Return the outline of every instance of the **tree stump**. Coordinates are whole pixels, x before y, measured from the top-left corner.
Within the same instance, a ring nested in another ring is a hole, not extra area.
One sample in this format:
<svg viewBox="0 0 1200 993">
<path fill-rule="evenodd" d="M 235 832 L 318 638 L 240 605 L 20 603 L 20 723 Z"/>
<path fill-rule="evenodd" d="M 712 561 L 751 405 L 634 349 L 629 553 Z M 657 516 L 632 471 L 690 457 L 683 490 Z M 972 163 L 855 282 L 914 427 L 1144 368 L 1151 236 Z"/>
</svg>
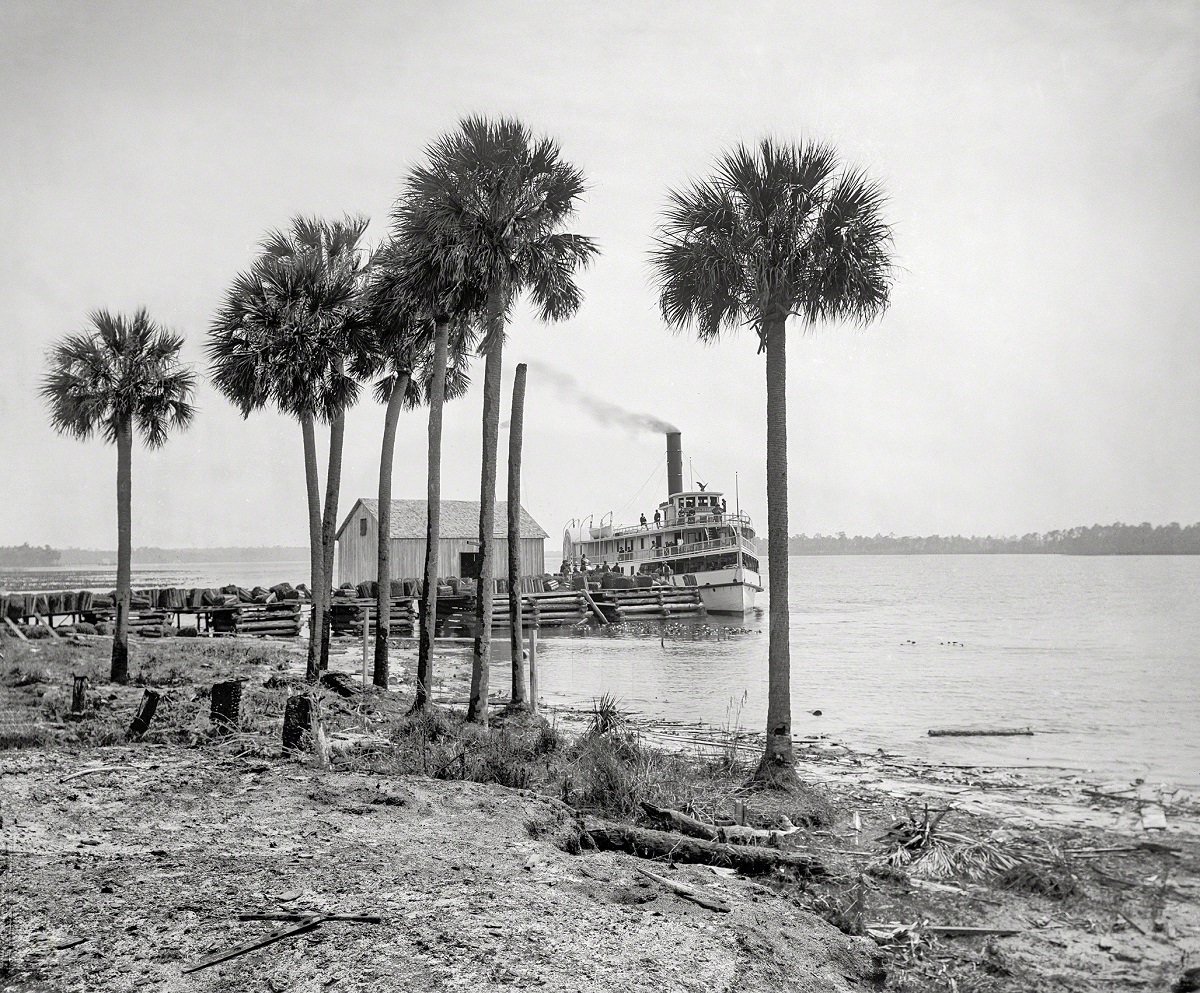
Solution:
<svg viewBox="0 0 1200 993">
<path fill-rule="evenodd" d="M 70 717 L 79 718 L 83 716 L 86 710 L 87 676 L 73 675 L 73 682 L 71 702 Z"/>
<path fill-rule="evenodd" d="M 305 694 L 288 697 L 285 707 L 283 726 L 283 746 L 285 750 L 308 750 L 311 746 L 313 718 L 315 710 L 313 699 Z"/>
<path fill-rule="evenodd" d="M 222 735 L 236 732 L 240 725 L 240 707 L 242 684 L 238 679 L 213 684 L 210 705 L 210 720 L 215 731 Z"/>
<path fill-rule="evenodd" d="M 126 734 L 127 741 L 139 741 L 148 729 L 154 717 L 161 695 L 157 690 L 146 688 L 136 713 Z"/>
</svg>

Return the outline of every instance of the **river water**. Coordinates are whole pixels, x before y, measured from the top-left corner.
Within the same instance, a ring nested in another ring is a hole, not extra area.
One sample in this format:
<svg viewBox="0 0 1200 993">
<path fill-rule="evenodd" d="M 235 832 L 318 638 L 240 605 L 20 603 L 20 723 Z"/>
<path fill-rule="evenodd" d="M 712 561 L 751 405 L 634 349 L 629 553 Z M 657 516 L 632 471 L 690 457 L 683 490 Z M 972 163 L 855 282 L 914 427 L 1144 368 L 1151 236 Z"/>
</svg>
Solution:
<svg viewBox="0 0 1200 993">
<path fill-rule="evenodd" d="M 935 762 L 1059 766 L 1096 776 L 1200 786 L 1200 557 L 1176 556 L 939 556 L 790 557 L 793 722 L 796 735 L 826 733 L 859 749 L 883 749 Z M 544 695 L 567 702 L 612 693 L 641 714 L 720 726 L 736 720 L 758 731 L 765 721 L 767 641 L 766 594 L 760 594 L 763 610 L 745 621 L 756 633 L 722 641 L 587 638 L 542 640 L 539 653 Z M 929 738 L 928 729 L 958 725 L 1030 726 L 1035 736 L 1003 738 Z"/>
<path fill-rule="evenodd" d="M 1143 779 L 1200 789 L 1200 556 L 939 556 L 797 556 L 790 558 L 793 718 L 796 735 L 827 734 L 859 749 L 880 749 L 935 762 L 1061 767 L 1105 779 Z M 761 731 L 766 705 L 767 617 L 765 592 L 759 609 L 742 623 L 752 632 L 721 639 L 677 624 L 645 637 L 544 634 L 539 643 L 542 696 L 552 703 L 578 706 L 608 692 L 643 717 Z M 134 586 L 298 583 L 306 577 L 307 563 L 202 563 L 134 568 Z M 50 570 L 0 570 L 0 589 L 110 589 L 114 570 L 63 567 Z M 1030 726 L 1032 738 L 929 738 L 929 728 L 965 725 Z M 508 653 L 498 644 L 492 687 L 505 686 Z M 411 649 L 397 649 L 397 666 L 408 667 Z M 709 617 L 709 628 L 737 623 L 729 618 Z"/>
</svg>

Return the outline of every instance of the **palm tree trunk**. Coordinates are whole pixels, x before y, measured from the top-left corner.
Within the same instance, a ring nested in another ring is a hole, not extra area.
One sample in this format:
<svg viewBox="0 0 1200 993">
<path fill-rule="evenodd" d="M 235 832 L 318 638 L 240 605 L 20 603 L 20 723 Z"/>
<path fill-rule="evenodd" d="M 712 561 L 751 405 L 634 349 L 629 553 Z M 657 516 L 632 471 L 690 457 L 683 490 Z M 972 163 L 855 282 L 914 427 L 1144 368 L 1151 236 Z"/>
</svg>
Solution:
<svg viewBox="0 0 1200 993">
<path fill-rule="evenodd" d="M 111 682 L 126 683 L 129 677 L 129 615 L 131 603 L 131 478 L 132 422 L 127 420 L 121 425 L 117 438 L 117 521 L 118 527 L 116 619 L 113 640 L 110 674 Z"/>
<path fill-rule="evenodd" d="M 489 332 L 492 342 L 488 350 L 485 364 L 479 541 L 480 557 L 480 571 L 476 609 L 472 680 L 467 719 L 487 726 L 492 622 L 494 559 L 494 522 L 503 337 L 502 330 L 493 330 L 500 319 L 500 310 L 492 308 Z"/>
<path fill-rule="evenodd" d="M 331 630 L 331 592 L 334 569 L 335 544 L 345 428 L 345 414 L 342 410 L 331 420 L 329 456 L 325 503 L 321 537 L 323 561 L 324 587 L 323 592 L 325 609 L 321 631 L 320 658 L 321 671 L 328 670 Z"/>
<path fill-rule="evenodd" d="M 788 600 L 788 543 L 786 381 L 786 319 L 781 317 L 770 320 L 766 328 L 768 556 L 769 598 L 768 700 L 766 748 L 755 777 L 773 781 L 784 780 L 794 775 L 794 760 L 792 738 L 790 682 L 790 624 Z"/>
<path fill-rule="evenodd" d="M 512 682 L 510 706 L 514 709 L 525 709 L 528 704 L 526 686 L 527 677 L 524 653 L 521 607 L 521 592 L 519 587 L 521 538 L 520 517 L 520 485 L 523 429 L 523 412 L 527 367 L 524 362 L 516 366 L 510 417 L 507 509 L 508 519 L 508 569 L 511 655 L 512 663 Z"/>
<path fill-rule="evenodd" d="M 312 597 L 312 605 L 306 673 L 307 682 L 314 683 L 318 680 L 320 672 L 320 633 L 324 626 L 325 606 L 321 591 L 326 586 L 322 540 L 322 520 L 314 421 L 309 414 L 301 418 L 303 439 L 310 536 L 310 585 Z"/>
<path fill-rule="evenodd" d="M 440 490 L 442 428 L 449 331 L 449 320 L 440 320 L 436 323 L 433 364 L 429 386 L 428 454 L 427 481 L 427 537 L 421 605 L 419 616 L 421 627 L 414 709 L 425 707 L 432 689 L 433 644 L 436 631 L 437 587 L 440 540 Z"/>
<path fill-rule="evenodd" d="M 374 649 L 373 685 L 386 689 L 389 682 L 389 649 L 391 596 L 390 541 L 391 500 L 395 439 L 398 422 L 410 376 L 406 373 L 397 378 L 386 408 L 381 455 L 378 491 L 378 532 L 376 622 L 376 633 Z"/>
</svg>

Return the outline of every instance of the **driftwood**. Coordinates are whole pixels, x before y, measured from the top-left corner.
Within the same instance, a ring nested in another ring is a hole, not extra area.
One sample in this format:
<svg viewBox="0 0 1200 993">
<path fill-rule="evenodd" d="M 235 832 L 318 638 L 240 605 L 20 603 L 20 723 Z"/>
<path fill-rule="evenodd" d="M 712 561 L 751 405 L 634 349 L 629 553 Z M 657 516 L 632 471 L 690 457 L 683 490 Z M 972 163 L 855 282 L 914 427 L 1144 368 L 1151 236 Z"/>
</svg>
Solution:
<svg viewBox="0 0 1200 993">
<path fill-rule="evenodd" d="M 647 802 L 642 802 L 641 806 L 649 817 L 677 832 L 708 841 L 747 845 L 767 845 L 778 847 L 785 836 L 795 833 L 798 829 L 777 830 L 757 829 L 739 825 L 712 825 L 670 808 L 663 808 Z"/>
<path fill-rule="evenodd" d="M 105 772 L 132 770 L 137 767 L 126 765 L 115 765 L 113 766 L 104 766 L 89 768 L 75 772 L 61 778 L 59 783 L 64 783 L 79 778 L 94 774 Z"/>
<path fill-rule="evenodd" d="M 640 867 L 634 867 L 639 873 L 663 885 L 681 897 L 706 908 L 723 913 L 731 913 L 731 908 L 727 902 L 720 898 L 706 893 L 702 890 L 684 883 L 667 878 Z"/>
<path fill-rule="evenodd" d="M 327 918 L 323 915 L 313 915 L 302 918 L 300 922 L 288 927 L 279 929 L 264 937 L 227 950 L 180 970 L 186 974 L 215 965 L 290 937 L 314 930 Z"/>
<path fill-rule="evenodd" d="M 295 913 L 244 913 L 237 916 L 237 920 L 246 921 L 257 920 L 280 921 L 302 921 L 312 916 L 311 914 Z M 381 924 L 382 917 L 374 915 L 355 915 L 332 914 L 324 916 L 324 920 L 330 921 Z"/>
<path fill-rule="evenodd" d="M 878 924 L 867 924 L 863 930 L 876 941 L 888 941 L 906 935 L 918 932 L 947 937 L 995 936 L 1012 936 L 1022 933 L 1022 929 L 929 924 L 915 923 L 910 925 Z"/>
<path fill-rule="evenodd" d="M 995 928 L 968 926 L 934 925 L 924 925 L 919 929 L 927 933 L 950 937 L 957 936 L 1012 936 L 1022 933 L 1021 929 L 1007 928 Z"/>
<path fill-rule="evenodd" d="M 644 858 L 662 858 L 681 863 L 695 863 L 730 867 L 747 875 L 764 875 L 781 869 L 805 877 L 822 877 L 829 873 L 821 861 L 809 855 L 771 850 L 755 846 L 734 845 L 688 837 L 678 834 L 624 825 L 609 825 L 590 819 L 584 819 L 584 832 L 597 849 L 622 851 Z"/>
<path fill-rule="evenodd" d="M 263 937 L 219 953 L 181 970 L 185 974 L 219 964 L 247 953 L 273 944 L 281 940 L 315 930 L 324 922 L 382 923 L 382 917 L 370 915 L 357 915 L 298 913 L 250 913 L 237 915 L 239 921 L 255 920 L 292 922 L 291 926 L 279 929 Z"/>
<path fill-rule="evenodd" d="M 933 737 L 962 737 L 985 736 L 1032 736 L 1035 732 L 1029 727 L 1009 728 L 963 727 L 961 728 L 952 728 L 930 729 L 927 735 Z"/>
<path fill-rule="evenodd" d="M 1142 842 L 1130 845 L 1106 847 L 1088 847 L 1069 849 L 1064 849 L 1064 854 L 1079 856 L 1097 856 L 1103 854 L 1127 854 L 1141 852 L 1179 856 L 1183 852 L 1181 848 L 1154 842 Z"/>
</svg>

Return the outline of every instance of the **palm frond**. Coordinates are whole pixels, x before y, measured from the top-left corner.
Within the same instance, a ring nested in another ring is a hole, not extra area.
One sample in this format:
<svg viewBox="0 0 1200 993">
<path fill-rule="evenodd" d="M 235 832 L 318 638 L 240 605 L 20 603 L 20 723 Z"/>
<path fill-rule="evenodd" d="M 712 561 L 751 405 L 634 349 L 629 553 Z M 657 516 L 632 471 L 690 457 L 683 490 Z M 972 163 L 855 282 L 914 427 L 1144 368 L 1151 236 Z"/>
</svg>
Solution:
<svg viewBox="0 0 1200 993">
<path fill-rule="evenodd" d="M 739 145 L 720 155 L 711 176 L 668 195 L 650 262 L 664 321 L 672 330 L 691 330 L 703 341 L 748 324 L 762 337 L 768 322 L 799 314 L 808 323 L 826 319 L 847 319 L 865 324 L 886 308 L 891 282 L 891 230 L 882 217 L 886 201 L 881 189 L 857 172 L 838 173 L 838 159 L 832 147 L 816 142 L 784 143 L 768 137 L 755 146 Z"/>
<path fill-rule="evenodd" d="M 186 429 L 194 412 L 191 402 L 195 387 L 195 372 L 178 361 L 184 338 L 156 324 L 143 307 L 128 317 L 99 309 L 90 316 L 90 330 L 63 337 L 48 354 L 48 370 L 39 391 L 49 406 L 51 426 L 59 432 L 84 440 L 98 433 L 108 442 L 114 443 L 125 424 L 134 424 L 149 447 L 160 447 L 173 429 Z"/>
<path fill-rule="evenodd" d="M 520 294 L 530 291 L 544 320 L 562 319 L 577 310 L 581 296 L 572 276 L 597 253 L 591 240 L 561 231 L 573 216 L 585 189 L 582 172 L 562 160 L 557 144 L 549 138 L 535 138 L 524 125 L 512 118 L 469 117 L 426 149 L 427 162 L 411 170 L 393 213 L 393 239 L 404 246 L 410 260 L 405 274 L 409 292 L 444 304 L 450 313 L 468 305 L 480 310 L 489 297 L 501 294 L 500 309 L 506 314 Z"/>
</svg>

